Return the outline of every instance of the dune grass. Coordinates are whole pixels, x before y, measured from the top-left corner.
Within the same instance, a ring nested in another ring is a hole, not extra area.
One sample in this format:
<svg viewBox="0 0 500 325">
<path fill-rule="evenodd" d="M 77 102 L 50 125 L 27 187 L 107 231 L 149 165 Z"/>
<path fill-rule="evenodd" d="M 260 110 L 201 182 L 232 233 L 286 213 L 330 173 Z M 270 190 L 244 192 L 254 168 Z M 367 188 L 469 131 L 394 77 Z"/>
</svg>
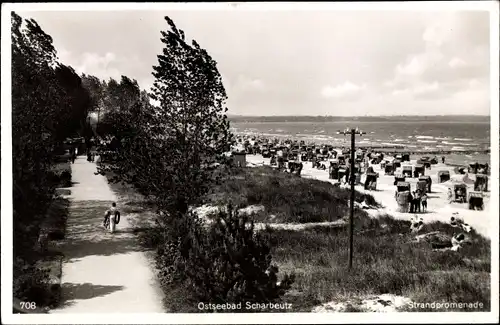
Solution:
<svg viewBox="0 0 500 325">
<path fill-rule="evenodd" d="M 273 248 L 272 253 L 282 272 L 295 272 L 297 276 L 294 288 L 301 294 L 288 298 L 288 302 L 294 303 L 294 311 L 311 311 L 311 304 L 324 303 L 333 300 L 341 302 L 348 299 L 368 297 L 372 295 L 388 293 L 405 296 L 416 302 L 482 302 L 486 308 L 490 309 L 490 242 L 477 234 L 471 234 L 474 244 L 458 252 L 450 251 L 433 251 L 428 243 L 413 243 L 407 222 L 385 217 L 367 223 L 360 222 L 355 226 L 353 270 L 347 270 L 348 253 L 348 235 L 345 229 L 338 228 L 332 229 L 320 228 L 298 232 L 292 231 L 266 229 L 265 232 Z M 437 228 L 446 233 L 453 233 L 455 228 L 442 224 L 433 224 L 431 228 Z"/>
<path fill-rule="evenodd" d="M 237 207 L 245 207 L 249 205 L 264 205 L 266 213 L 257 215 L 258 221 L 282 223 L 301 223 L 335 221 L 348 215 L 348 201 L 351 193 L 346 189 L 335 187 L 329 183 L 317 180 L 303 178 L 274 170 L 270 167 L 263 167 L 227 170 L 228 175 L 219 185 L 215 186 L 211 194 L 207 196 L 207 203 L 215 205 L 231 203 Z M 375 206 L 379 205 L 372 196 L 356 192 L 355 201 L 360 202 L 366 199 L 367 203 Z M 366 215 L 365 211 L 356 209 L 356 215 Z M 276 216 L 272 220 L 268 219 L 270 215 Z"/>
</svg>

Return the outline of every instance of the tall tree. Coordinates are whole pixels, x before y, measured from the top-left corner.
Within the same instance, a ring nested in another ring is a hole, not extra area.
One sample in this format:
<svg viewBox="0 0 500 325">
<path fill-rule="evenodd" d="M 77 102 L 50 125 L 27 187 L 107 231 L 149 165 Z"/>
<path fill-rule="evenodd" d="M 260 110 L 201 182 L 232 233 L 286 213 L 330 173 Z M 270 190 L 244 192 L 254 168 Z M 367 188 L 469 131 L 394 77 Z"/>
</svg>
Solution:
<svg viewBox="0 0 500 325">
<path fill-rule="evenodd" d="M 136 115 L 134 121 L 138 122 L 133 141 L 128 142 L 128 146 L 124 151 L 119 163 L 107 168 L 117 172 L 121 179 L 129 179 L 140 185 L 144 193 L 153 195 L 159 208 L 171 216 L 185 214 L 189 205 L 197 202 L 209 189 L 213 180 L 214 164 L 222 153 L 229 150 L 232 139 L 226 114 L 227 110 L 225 103 L 227 97 L 215 60 L 195 41 L 187 42 L 183 31 L 178 29 L 170 18 L 164 17 L 171 29 L 166 32 L 161 31 L 164 48 L 158 59 L 158 65 L 153 67 L 155 80 L 150 97 L 161 104 L 158 107 L 142 102 L 141 109 L 134 111 Z"/>
<path fill-rule="evenodd" d="M 138 110 L 142 103 L 140 88 L 136 80 L 132 80 L 126 76 L 122 76 L 120 83 L 113 79 L 108 82 L 104 92 L 104 105 L 105 109 L 100 113 L 101 117 L 99 124 L 99 132 L 104 135 L 111 135 L 116 137 L 120 140 L 130 135 L 136 127 L 134 118 L 138 115 L 134 113 L 134 109 Z"/>
<path fill-rule="evenodd" d="M 216 160 L 218 155 L 228 150 L 232 136 L 229 130 L 229 123 L 226 116 L 227 108 L 225 104 L 227 97 L 215 60 L 194 40 L 190 44 L 186 41 L 184 32 L 178 29 L 174 23 L 169 17 L 164 17 L 171 30 L 162 33 L 162 42 L 165 46 L 162 54 L 158 56 L 158 65 L 153 67 L 155 80 L 152 90 L 152 98 L 160 103 L 156 116 L 167 139 L 166 147 L 170 154 L 167 182 L 172 192 L 168 194 L 173 198 L 166 201 L 172 204 L 169 210 L 177 210 L 181 213 L 185 213 L 189 204 L 193 203 L 206 192 L 211 185 L 212 167 Z"/>
<path fill-rule="evenodd" d="M 53 190 L 47 181 L 48 174 L 53 162 L 53 150 L 57 143 L 73 133 L 85 115 L 85 94 L 79 87 L 79 78 L 70 68 L 57 63 L 57 53 L 51 39 L 33 19 L 25 20 L 13 12 L 11 18 L 12 24 L 11 32 L 12 42 L 12 128 L 13 146 L 14 226 L 15 230 L 14 245 L 15 254 L 21 251 L 28 253 L 37 237 L 38 222 L 44 214 Z"/>
</svg>

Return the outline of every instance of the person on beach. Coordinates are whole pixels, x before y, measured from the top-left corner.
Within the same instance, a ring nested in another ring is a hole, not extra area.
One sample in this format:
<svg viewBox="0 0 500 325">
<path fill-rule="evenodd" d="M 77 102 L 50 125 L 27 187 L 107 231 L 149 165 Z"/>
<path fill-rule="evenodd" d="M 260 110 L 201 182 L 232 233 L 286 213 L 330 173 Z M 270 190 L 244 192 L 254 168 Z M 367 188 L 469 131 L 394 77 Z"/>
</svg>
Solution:
<svg viewBox="0 0 500 325">
<path fill-rule="evenodd" d="M 448 192 L 447 197 L 449 203 L 452 203 L 453 199 L 453 194 L 451 188 L 448 188 Z"/>
<path fill-rule="evenodd" d="M 423 212 L 427 212 L 427 196 L 426 192 L 424 192 L 421 198 L 422 206 L 422 210 Z"/>
<path fill-rule="evenodd" d="M 442 161 L 443 165 L 445 162 L 445 158 L 446 157 L 442 156 Z"/>
<path fill-rule="evenodd" d="M 415 207 L 415 203 L 414 199 L 415 195 L 415 192 L 410 192 L 409 195 L 410 209 L 410 213 L 414 213 Z"/>
<path fill-rule="evenodd" d="M 416 213 L 418 209 L 419 214 L 421 211 L 421 194 L 420 190 L 418 190 L 416 191 L 415 202 L 415 213 Z"/>
</svg>

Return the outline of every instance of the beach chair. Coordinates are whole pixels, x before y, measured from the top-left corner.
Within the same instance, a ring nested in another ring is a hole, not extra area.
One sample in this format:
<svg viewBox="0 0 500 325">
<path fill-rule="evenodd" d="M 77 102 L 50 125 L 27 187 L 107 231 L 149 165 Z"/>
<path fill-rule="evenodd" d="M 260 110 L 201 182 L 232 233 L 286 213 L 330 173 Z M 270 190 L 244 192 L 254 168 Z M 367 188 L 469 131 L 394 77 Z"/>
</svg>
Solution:
<svg viewBox="0 0 500 325">
<path fill-rule="evenodd" d="M 483 195 L 481 192 L 477 192 L 473 191 L 475 192 L 470 192 L 468 198 L 469 209 L 472 210 L 483 210 L 484 208 L 484 204 Z"/>
<path fill-rule="evenodd" d="M 404 176 L 400 174 L 399 175 L 395 175 L 394 185 L 396 185 L 400 182 L 405 182 L 406 179 L 405 176 Z"/>
<path fill-rule="evenodd" d="M 334 166 L 330 166 L 329 177 L 329 179 L 338 179 L 339 177 L 339 167 L 335 165 Z"/>
<path fill-rule="evenodd" d="M 441 183 L 445 182 L 449 180 L 450 180 L 451 176 L 450 177 L 450 172 L 446 170 L 447 171 L 439 171 L 438 174 L 438 182 Z"/>
<path fill-rule="evenodd" d="M 426 189 L 427 193 L 431 193 L 431 190 L 432 180 L 430 176 L 421 176 L 420 178 L 419 176 L 419 181 L 425 181 L 427 185 L 426 184 Z"/>
<path fill-rule="evenodd" d="M 277 165 L 277 160 L 276 156 L 272 156 L 270 161 L 270 165 L 273 166 Z"/>
<path fill-rule="evenodd" d="M 410 177 L 412 177 L 413 167 L 409 165 L 405 165 L 407 166 L 402 166 L 402 174 L 406 177 L 412 178 Z"/>
<path fill-rule="evenodd" d="M 372 172 L 373 173 L 367 173 L 364 185 L 364 189 L 367 190 L 376 190 L 377 182 L 377 174 Z"/>
<path fill-rule="evenodd" d="M 337 178 L 339 181 L 343 179 L 345 176 L 347 172 L 347 169 L 342 167 L 338 169 L 338 178 Z"/>
<path fill-rule="evenodd" d="M 427 182 L 424 180 L 418 180 L 416 186 L 417 190 L 419 190 L 423 193 L 427 191 Z"/>
<path fill-rule="evenodd" d="M 454 195 L 454 201 L 456 202 L 465 203 L 467 200 L 467 185 L 465 184 L 459 183 L 453 185 L 453 189 L 452 191 Z"/>
<path fill-rule="evenodd" d="M 477 174 L 476 175 L 476 179 L 474 185 L 474 191 L 483 192 L 487 191 L 488 189 L 488 179 L 487 175 Z"/>
<path fill-rule="evenodd" d="M 420 164 L 416 164 L 418 165 L 415 165 L 414 170 L 414 176 L 415 178 L 419 177 L 420 174 L 425 175 L 425 169 L 424 165 Z"/>
<path fill-rule="evenodd" d="M 361 174 L 359 173 L 355 173 L 355 182 L 356 186 L 357 184 L 361 184 Z"/>
<path fill-rule="evenodd" d="M 468 168 L 468 172 L 470 173 L 477 174 L 477 172 L 479 168 L 479 164 L 477 162 L 475 163 L 469 164 Z"/>
<path fill-rule="evenodd" d="M 398 191 L 396 198 L 395 197 L 398 207 L 397 212 L 406 213 L 409 211 L 410 201 L 410 192 L 408 191 Z"/>
<path fill-rule="evenodd" d="M 399 182 L 396 184 L 397 188 L 397 192 L 403 192 L 408 191 L 408 193 L 411 189 L 410 183 L 408 182 Z"/>
<path fill-rule="evenodd" d="M 486 162 L 486 164 L 479 164 L 478 169 L 478 173 L 481 174 L 487 175 L 489 172 L 489 166 Z"/>
<path fill-rule="evenodd" d="M 386 165 L 385 163 L 384 169 L 385 175 L 393 175 L 394 171 L 394 167 L 392 163 L 387 163 Z"/>
<path fill-rule="evenodd" d="M 345 156 L 344 155 L 340 155 L 337 157 L 339 164 L 340 165 L 344 165 L 346 161 L 345 158 Z"/>
</svg>

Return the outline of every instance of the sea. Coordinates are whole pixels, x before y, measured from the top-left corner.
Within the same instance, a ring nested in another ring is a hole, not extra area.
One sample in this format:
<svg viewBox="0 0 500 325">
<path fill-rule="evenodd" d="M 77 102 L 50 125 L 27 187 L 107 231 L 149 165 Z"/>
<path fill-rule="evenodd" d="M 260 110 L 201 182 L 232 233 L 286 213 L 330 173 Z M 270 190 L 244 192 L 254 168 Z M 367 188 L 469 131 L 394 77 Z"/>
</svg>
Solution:
<svg viewBox="0 0 500 325">
<path fill-rule="evenodd" d="M 385 147 L 404 149 L 408 151 L 449 151 L 453 153 L 445 155 L 448 163 L 455 164 L 464 164 L 476 162 L 483 163 L 490 163 L 490 154 L 484 151 L 490 150 L 490 121 L 428 121 L 411 120 L 409 121 L 350 121 L 306 122 L 295 121 L 291 122 L 248 122 L 232 121 L 231 126 L 234 133 L 242 135 L 258 135 L 273 138 L 288 138 L 298 140 L 303 140 L 307 143 L 330 144 L 340 147 L 345 146 L 350 146 L 350 137 L 336 132 L 353 127 L 367 133 L 356 137 L 356 144 L 362 146 Z"/>
</svg>

